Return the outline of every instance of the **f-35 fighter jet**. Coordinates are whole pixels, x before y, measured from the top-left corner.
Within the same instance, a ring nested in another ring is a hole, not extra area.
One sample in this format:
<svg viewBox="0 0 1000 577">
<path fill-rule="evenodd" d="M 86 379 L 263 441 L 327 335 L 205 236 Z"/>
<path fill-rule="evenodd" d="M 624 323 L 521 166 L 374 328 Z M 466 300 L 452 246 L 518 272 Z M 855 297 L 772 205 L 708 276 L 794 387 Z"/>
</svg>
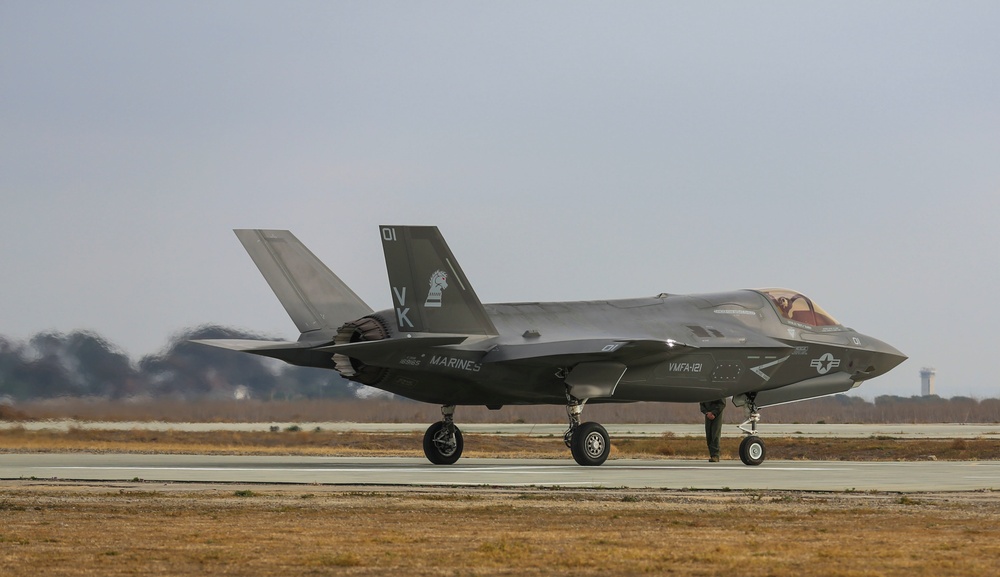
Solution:
<svg viewBox="0 0 1000 577">
<path fill-rule="evenodd" d="M 434 464 L 454 464 L 463 452 L 463 435 L 453 420 L 456 405 L 483 405 L 495 410 L 504 405 L 549 404 L 566 405 L 570 425 L 563 439 L 579 465 L 601 465 L 608 457 L 611 442 L 603 425 L 580 421 L 586 403 L 653 401 L 692 403 L 730 397 L 735 405 L 745 407 L 748 417 L 739 427 L 746 434 L 739 451 L 743 463 L 756 466 L 765 460 L 765 446 L 756 429 L 761 407 L 844 392 L 888 371 L 907 359 L 900 351 L 885 343 L 844 326 L 804 294 L 784 289 L 741 290 L 699 295 L 664 294 L 624 300 L 482 304 L 436 226 L 380 226 L 380 231 L 394 307 L 375 312 L 287 230 L 236 230 L 236 234 L 300 331 L 299 341 L 201 340 L 204 344 L 276 358 L 295 365 L 333 369 L 349 380 L 419 401 L 441 405 L 443 418 L 427 429 L 423 444 L 426 457 Z"/>
</svg>

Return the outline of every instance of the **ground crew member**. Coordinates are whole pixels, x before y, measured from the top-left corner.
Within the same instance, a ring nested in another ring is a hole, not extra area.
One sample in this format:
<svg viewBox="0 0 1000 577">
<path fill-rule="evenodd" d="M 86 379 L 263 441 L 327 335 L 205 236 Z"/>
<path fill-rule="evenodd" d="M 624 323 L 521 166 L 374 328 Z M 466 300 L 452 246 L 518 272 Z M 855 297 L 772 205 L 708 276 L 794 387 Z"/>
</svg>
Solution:
<svg viewBox="0 0 1000 577">
<path fill-rule="evenodd" d="M 709 462 L 719 462 L 720 458 L 721 433 L 722 425 L 722 414 L 726 405 L 726 399 L 719 399 L 712 401 L 704 402 L 700 403 L 700 410 L 705 416 L 705 423 L 706 439 L 710 455 Z"/>
</svg>

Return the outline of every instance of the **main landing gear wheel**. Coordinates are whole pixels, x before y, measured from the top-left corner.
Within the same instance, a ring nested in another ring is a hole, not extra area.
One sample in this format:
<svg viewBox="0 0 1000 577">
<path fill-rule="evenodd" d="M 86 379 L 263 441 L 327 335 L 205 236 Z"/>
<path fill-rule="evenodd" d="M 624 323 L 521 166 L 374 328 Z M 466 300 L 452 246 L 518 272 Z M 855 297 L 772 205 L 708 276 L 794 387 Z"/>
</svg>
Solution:
<svg viewBox="0 0 1000 577">
<path fill-rule="evenodd" d="M 448 465 L 456 463 L 462 454 L 464 445 L 462 433 L 454 424 L 440 421 L 431 425 L 427 430 L 423 439 L 423 448 L 425 455 L 430 462 L 437 465 Z"/>
<path fill-rule="evenodd" d="M 610 442 L 608 433 L 603 426 L 595 422 L 587 422 L 580 425 L 573 431 L 570 446 L 572 454 L 576 462 L 583 466 L 599 466 L 607 460 L 610 452 Z"/>
<path fill-rule="evenodd" d="M 766 448 L 761 438 L 755 435 L 751 435 L 744 438 L 739 447 L 739 455 L 741 460 L 745 465 L 752 466 L 760 465 L 765 460 L 766 454 Z"/>
</svg>

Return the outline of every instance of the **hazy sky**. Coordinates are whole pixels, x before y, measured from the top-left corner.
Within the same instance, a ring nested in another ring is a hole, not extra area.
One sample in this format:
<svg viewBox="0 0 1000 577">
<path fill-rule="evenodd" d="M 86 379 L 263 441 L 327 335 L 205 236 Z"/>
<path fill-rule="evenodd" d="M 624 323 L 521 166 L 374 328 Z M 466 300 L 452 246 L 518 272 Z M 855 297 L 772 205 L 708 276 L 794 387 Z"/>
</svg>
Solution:
<svg viewBox="0 0 1000 577">
<path fill-rule="evenodd" d="M 178 2 L 0 1 L 0 334 L 22 339 L 42 330 L 93 329 L 138 357 L 159 350 L 176 331 L 196 324 L 221 323 L 295 339 L 298 333 L 230 229 L 289 228 L 377 310 L 391 306 L 377 225 L 437 224 L 485 302 L 596 299 L 784 285 L 805 292 L 845 324 L 899 347 L 911 360 L 858 390 L 863 396 L 919 394 L 919 368 L 935 365 L 939 395 L 1000 396 L 1000 299 L 1000 2 L 984 2 Z"/>
</svg>

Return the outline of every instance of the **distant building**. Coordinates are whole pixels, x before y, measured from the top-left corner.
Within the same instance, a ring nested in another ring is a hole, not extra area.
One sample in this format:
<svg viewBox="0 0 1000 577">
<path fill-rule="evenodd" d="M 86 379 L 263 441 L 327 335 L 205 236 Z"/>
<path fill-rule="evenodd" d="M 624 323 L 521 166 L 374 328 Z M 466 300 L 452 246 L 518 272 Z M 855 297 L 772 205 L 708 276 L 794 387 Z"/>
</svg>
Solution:
<svg viewBox="0 0 1000 577">
<path fill-rule="evenodd" d="M 936 374 L 936 370 L 933 368 L 925 368 L 920 369 L 921 385 L 921 396 L 929 396 L 934 394 L 934 378 Z"/>
</svg>

